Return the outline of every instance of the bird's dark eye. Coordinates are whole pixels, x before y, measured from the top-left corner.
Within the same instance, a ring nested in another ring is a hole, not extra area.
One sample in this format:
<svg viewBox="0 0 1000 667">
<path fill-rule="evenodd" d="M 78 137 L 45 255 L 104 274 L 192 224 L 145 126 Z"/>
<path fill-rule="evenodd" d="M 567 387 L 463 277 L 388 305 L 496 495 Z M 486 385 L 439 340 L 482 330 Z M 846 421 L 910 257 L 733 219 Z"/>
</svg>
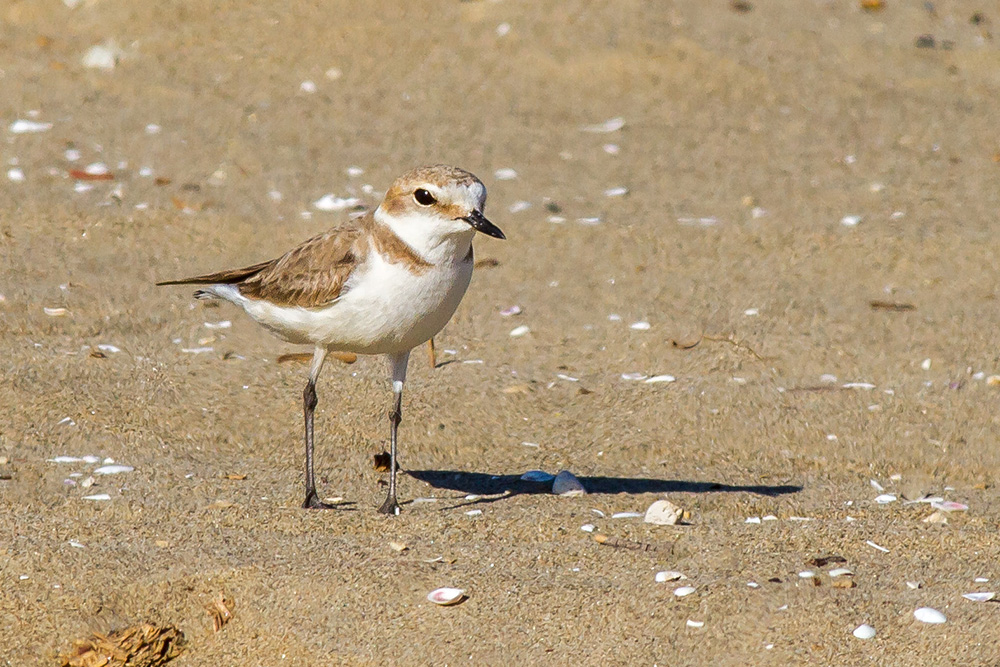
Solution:
<svg viewBox="0 0 1000 667">
<path fill-rule="evenodd" d="M 428 190 L 420 188 L 420 189 L 415 190 L 413 195 L 416 202 L 423 206 L 429 206 L 436 203 L 436 199 Z"/>
</svg>

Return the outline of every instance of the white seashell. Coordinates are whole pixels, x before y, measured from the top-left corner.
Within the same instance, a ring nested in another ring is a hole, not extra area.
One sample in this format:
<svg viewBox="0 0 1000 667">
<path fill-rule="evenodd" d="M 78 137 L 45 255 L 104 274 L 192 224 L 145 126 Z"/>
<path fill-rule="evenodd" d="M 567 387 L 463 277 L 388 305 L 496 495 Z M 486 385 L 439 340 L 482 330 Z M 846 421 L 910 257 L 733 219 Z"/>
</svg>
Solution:
<svg viewBox="0 0 1000 667">
<path fill-rule="evenodd" d="M 59 307 L 54 308 L 44 307 L 43 311 L 47 316 L 54 317 L 58 317 L 65 316 L 68 312 L 67 308 Z"/>
<path fill-rule="evenodd" d="M 881 546 L 870 540 L 867 540 L 866 543 L 869 546 L 885 553 L 889 553 L 890 551 L 889 549 Z"/>
<path fill-rule="evenodd" d="M 961 503 L 950 501 L 937 501 L 930 503 L 932 508 L 946 512 L 959 511 L 968 511 L 968 506 Z"/>
<path fill-rule="evenodd" d="M 890 494 L 883 494 L 875 497 L 875 502 L 879 504 L 887 504 L 897 501 L 897 496 Z"/>
<path fill-rule="evenodd" d="M 635 512 L 619 512 L 612 514 L 612 519 L 633 518 L 637 518 L 645 516 L 641 513 Z"/>
<path fill-rule="evenodd" d="M 192 354 L 201 354 L 213 352 L 215 348 L 207 346 L 202 347 L 188 348 L 182 348 L 179 350 L 183 353 Z"/>
<path fill-rule="evenodd" d="M 63 463 L 71 463 L 80 462 L 83 460 L 81 458 L 69 456 L 62 456 L 62 455 L 48 460 L 48 462 Z"/>
<path fill-rule="evenodd" d="M 11 168 L 7 171 L 7 175 L 8 179 L 12 182 L 18 183 L 23 182 L 26 180 L 23 170 L 15 167 L 16 168 Z"/>
<path fill-rule="evenodd" d="M 577 219 L 578 223 L 590 226 L 594 226 L 600 224 L 602 218 L 596 217 L 582 217 Z"/>
<path fill-rule="evenodd" d="M 79 542 L 72 540 L 68 542 L 70 546 L 76 548 L 86 548 L 85 545 Z"/>
<path fill-rule="evenodd" d="M 875 384 L 864 382 L 850 382 L 842 385 L 843 388 L 848 389 L 858 389 L 871 390 L 875 388 Z M 882 490 L 881 486 L 876 490 Z"/>
<path fill-rule="evenodd" d="M 475 501 L 479 500 L 483 497 L 482 496 L 478 494 L 468 494 L 464 499 L 468 501 Z"/>
<path fill-rule="evenodd" d="M 542 483 L 551 481 L 555 479 L 555 475 L 553 475 L 541 470 L 532 470 L 523 474 L 520 478 L 521 481 L 533 482 L 536 483 Z"/>
<path fill-rule="evenodd" d="M 695 592 L 696 588 L 692 586 L 684 586 L 678 588 L 673 591 L 673 594 L 678 597 L 684 597 L 689 595 Z"/>
<path fill-rule="evenodd" d="M 646 321 L 637 321 L 630 325 L 630 328 L 634 330 L 641 331 L 649 330 L 651 328 L 651 324 Z"/>
<path fill-rule="evenodd" d="M 313 203 L 313 207 L 322 211 L 339 211 L 359 205 L 361 200 L 353 197 L 339 198 L 332 194 L 327 194 L 322 197 Z"/>
<path fill-rule="evenodd" d="M 974 583 L 985 583 L 989 582 L 989 579 L 985 577 L 977 577 L 974 579 Z"/>
<path fill-rule="evenodd" d="M 103 475 L 107 475 L 131 472 L 135 469 L 131 466 L 121 465 L 104 465 L 92 471 L 95 473 L 93 474 Z"/>
<path fill-rule="evenodd" d="M 89 476 L 80 482 L 80 486 L 83 488 L 89 488 L 95 484 L 95 480 L 93 476 Z"/>
<path fill-rule="evenodd" d="M 81 61 L 82 65 L 87 68 L 98 69 L 109 71 L 114 69 L 123 53 L 122 51 L 113 40 L 109 40 L 102 44 L 93 46 L 84 54 Z"/>
<path fill-rule="evenodd" d="M 527 201 L 521 200 L 516 201 L 507 208 L 510 213 L 518 213 L 528 209 L 531 207 L 531 203 Z"/>
<path fill-rule="evenodd" d="M 755 589 L 760 587 L 760 585 L 756 582 L 751 581 L 747 583 L 747 586 L 751 588 Z"/>
<path fill-rule="evenodd" d="M 593 133 L 611 133 L 619 130 L 623 128 L 625 124 L 625 119 L 621 117 L 616 117 L 607 120 L 602 123 L 594 125 L 590 125 L 581 127 L 581 131 Z"/>
<path fill-rule="evenodd" d="M 574 377 L 559 373 L 556 377 L 562 380 L 570 382 L 579 382 L 579 378 Z"/>
<path fill-rule="evenodd" d="M 28 120 L 18 119 L 11 124 L 8 129 L 10 133 L 14 134 L 37 133 L 47 131 L 53 127 L 52 123 L 44 123 Z"/>
<path fill-rule="evenodd" d="M 751 516 L 753 517 L 748 517 L 745 519 L 745 523 L 748 524 L 758 524 L 762 523 L 760 517 L 756 516 Z"/>
<path fill-rule="evenodd" d="M 102 494 L 98 494 L 86 496 L 83 497 L 84 500 L 99 501 L 108 501 L 112 499 L 109 494 L 104 493 Z"/>
<path fill-rule="evenodd" d="M 574 496 L 584 495 L 586 491 L 581 482 L 568 470 L 563 470 L 554 477 L 552 488 L 552 493 L 555 495 L 571 497 Z"/>
<path fill-rule="evenodd" d="M 86 463 L 91 464 L 95 464 L 101 461 L 99 457 L 92 455 L 84 455 L 80 460 Z"/>
<path fill-rule="evenodd" d="M 626 373 L 621 375 L 621 379 L 628 381 L 638 381 L 646 379 L 647 376 L 641 373 L 635 372 L 630 373 Z"/>
<path fill-rule="evenodd" d="M 876 631 L 871 625 L 863 624 L 857 627 L 852 633 L 856 638 L 865 640 L 873 638 L 876 636 Z"/>
<path fill-rule="evenodd" d="M 526 325 L 522 325 L 517 327 L 510 331 L 509 336 L 512 337 L 520 337 L 525 335 L 530 332 L 530 328 Z"/>
<path fill-rule="evenodd" d="M 610 144 L 605 144 L 602 148 L 604 152 L 610 155 L 616 155 L 620 153 L 620 148 L 617 144 L 613 144 L 609 143 Z"/>
<path fill-rule="evenodd" d="M 655 574 L 655 581 L 659 583 L 669 582 L 685 579 L 688 577 L 677 571 L 660 571 Z"/>
<path fill-rule="evenodd" d="M 109 344 L 97 344 L 97 349 L 103 352 L 112 353 L 119 353 L 121 350 L 117 346 Z"/>
<path fill-rule="evenodd" d="M 847 568 L 836 568 L 829 571 L 828 574 L 831 578 L 834 578 L 842 576 L 853 576 L 853 572 Z"/>
<path fill-rule="evenodd" d="M 502 168 L 494 171 L 494 177 L 498 180 L 503 180 L 503 181 L 516 179 L 518 175 L 514 169 L 510 168 Z"/>
<path fill-rule="evenodd" d="M 674 525 L 683 517 L 683 509 L 666 500 L 660 500 L 652 503 L 645 513 L 644 522 L 656 525 Z"/>
<path fill-rule="evenodd" d="M 312 94 L 318 91 L 317 85 L 312 80 L 306 80 L 300 83 L 300 91 L 307 94 Z"/>
<path fill-rule="evenodd" d="M 596 527 L 592 524 L 585 524 L 580 527 L 580 531 L 581 530 L 588 533 L 592 533 L 595 529 Z"/>
<path fill-rule="evenodd" d="M 517 305 L 513 305 L 500 311 L 500 315 L 503 317 L 509 317 L 518 315 L 522 312 L 522 308 Z"/>
<path fill-rule="evenodd" d="M 628 188 L 621 186 L 623 187 L 615 187 L 605 190 L 604 194 L 608 197 L 615 197 L 622 196 L 628 193 Z"/>
<path fill-rule="evenodd" d="M 658 375 L 647 378 L 644 382 L 648 384 L 653 383 L 671 383 L 676 380 L 675 376 L 663 374 L 665 375 Z"/>
<path fill-rule="evenodd" d="M 762 521 L 775 521 L 779 519 L 774 515 L 766 515 L 762 517 Z"/>
<path fill-rule="evenodd" d="M 701 628 L 706 624 L 702 621 L 696 621 L 689 619 L 686 622 L 686 626 L 692 628 Z"/>
<path fill-rule="evenodd" d="M 814 571 L 807 570 L 805 571 L 801 571 L 798 573 L 798 577 L 806 579 L 811 578 L 815 578 L 816 574 Z"/>
<path fill-rule="evenodd" d="M 600 517 L 603 518 L 605 517 L 605 513 L 599 509 L 593 508 L 592 507 L 591 511 Z"/>
<path fill-rule="evenodd" d="M 873 479 L 870 479 L 870 484 L 873 489 L 880 493 L 884 491 L 884 488 L 880 483 Z"/>
<path fill-rule="evenodd" d="M 962 597 L 971 601 L 982 602 L 993 600 L 996 596 L 996 592 L 976 592 L 972 593 L 963 594 Z"/>
<path fill-rule="evenodd" d="M 203 325 L 206 329 L 215 330 L 224 329 L 228 329 L 232 327 L 232 322 L 228 320 L 225 320 L 217 322 L 204 322 Z"/>
<path fill-rule="evenodd" d="M 912 590 L 916 590 L 921 588 L 921 584 L 920 582 L 912 581 L 905 581 L 906 585 L 908 589 Z"/>
<path fill-rule="evenodd" d="M 862 220 L 862 216 L 858 215 L 849 215 L 844 217 L 839 221 L 843 226 L 854 227 L 858 225 Z"/>
<path fill-rule="evenodd" d="M 427 599 L 432 603 L 443 606 L 453 605 L 461 601 L 465 598 L 465 590 L 461 589 L 447 587 L 443 587 L 434 590 L 427 594 Z"/>
<path fill-rule="evenodd" d="M 483 514 L 483 511 L 480 509 L 472 509 L 474 510 L 469 510 L 464 513 L 468 516 L 478 516 Z"/>
<path fill-rule="evenodd" d="M 939 611 L 935 609 L 927 607 L 922 607 L 914 610 L 914 617 L 919 621 L 931 624 L 942 624 L 946 622 L 946 617 Z"/>
</svg>

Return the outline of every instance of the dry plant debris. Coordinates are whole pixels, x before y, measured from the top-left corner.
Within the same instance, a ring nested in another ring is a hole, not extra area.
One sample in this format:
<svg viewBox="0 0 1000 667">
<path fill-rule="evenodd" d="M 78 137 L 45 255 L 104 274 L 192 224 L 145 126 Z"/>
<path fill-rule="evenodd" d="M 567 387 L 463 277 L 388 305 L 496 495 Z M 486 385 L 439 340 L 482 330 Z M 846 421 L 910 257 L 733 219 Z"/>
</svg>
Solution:
<svg viewBox="0 0 1000 667">
<path fill-rule="evenodd" d="M 61 658 L 60 667 L 158 667 L 177 657 L 182 653 L 185 642 L 183 633 L 173 625 L 160 626 L 144 623 L 106 634 L 96 633 L 90 638 L 85 640 L 76 640 L 70 654 Z"/>
<path fill-rule="evenodd" d="M 225 597 L 221 591 L 210 603 L 205 606 L 212 618 L 213 631 L 217 633 L 233 618 L 233 614 L 235 607 L 234 599 Z"/>
</svg>

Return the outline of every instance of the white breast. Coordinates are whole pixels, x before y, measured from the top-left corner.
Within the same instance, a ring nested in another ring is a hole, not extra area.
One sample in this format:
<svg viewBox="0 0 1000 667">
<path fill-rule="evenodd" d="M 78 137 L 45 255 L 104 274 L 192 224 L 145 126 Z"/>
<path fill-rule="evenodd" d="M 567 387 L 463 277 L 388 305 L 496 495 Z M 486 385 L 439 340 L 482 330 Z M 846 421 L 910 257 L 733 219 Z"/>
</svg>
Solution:
<svg viewBox="0 0 1000 667">
<path fill-rule="evenodd" d="M 404 264 L 387 262 L 373 249 L 364 266 L 347 281 L 344 294 L 329 306 L 313 309 L 275 306 L 264 301 L 245 299 L 240 303 L 254 319 L 281 337 L 292 342 L 325 345 L 331 349 L 366 354 L 394 353 L 408 350 L 427 341 L 441 330 L 455 312 L 470 282 L 473 268 L 473 261 L 455 261 L 424 267 L 423 272 L 412 272 Z"/>
</svg>

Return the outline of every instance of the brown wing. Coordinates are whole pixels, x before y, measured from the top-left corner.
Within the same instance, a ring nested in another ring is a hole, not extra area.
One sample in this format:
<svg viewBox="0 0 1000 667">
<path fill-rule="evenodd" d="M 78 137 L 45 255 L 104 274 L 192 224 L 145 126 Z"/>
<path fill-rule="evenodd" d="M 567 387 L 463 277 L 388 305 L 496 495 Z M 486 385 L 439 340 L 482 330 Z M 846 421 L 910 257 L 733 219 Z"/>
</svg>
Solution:
<svg viewBox="0 0 1000 667">
<path fill-rule="evenodd" d="M 236 284 L 243 295 L 250 298 L 265 299 L 277 305 L 287 306 L 314 307 L 329 303 L 340 295 L 347 280 L 354 268 L 367 254 L 366 238 L 362 231 L 363 219 L 348 226 L 332 230 L 306 241 L 279 258 L 240 269 L 219 272 L 180 280 L 157 283 L 161 285 L 184 284 Z"/>
</svg>

